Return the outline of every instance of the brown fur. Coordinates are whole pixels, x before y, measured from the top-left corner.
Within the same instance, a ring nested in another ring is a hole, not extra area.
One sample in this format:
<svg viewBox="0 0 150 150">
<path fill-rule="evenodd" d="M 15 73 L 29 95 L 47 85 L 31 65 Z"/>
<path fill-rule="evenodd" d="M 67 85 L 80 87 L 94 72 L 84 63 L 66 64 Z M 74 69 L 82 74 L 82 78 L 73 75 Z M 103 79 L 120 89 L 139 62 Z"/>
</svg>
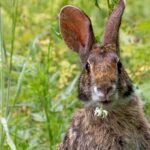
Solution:
<svg viewBox="0 0 150 150">
<path fill-rule="evenodd" d="M 150 127 L 149 127 L 147 122 L 144 118 L 143 110 L 142 106 L 139 102 L 138 98 L 135 95 L 128 105 L 124 106 L 120 106 L 117 110 L 110 111 L 107 117 L 107 118 L 102 119 L 93 115 L 94 108 L 88 109 L 82 109 L 78 111 L 77 112 L 74 117 L 70 128 L 67 133 L 63 143 L 60 147 L 60 150 L 150 150 Z"/>
<path fill-rule="evenodd" d="M 96 43 L 90 19 L 84 12 L 79 9 L 72 6 L 67 6 L 63 8 L 60 14 L 60 27 L 61 33 L 68 47 L 79 54 L 83 67 L 79 83 L 79 99 L 85 104 L 85 108 L 78 110 L 74 117 L 71 125 L 67 132 L 63 142 L 60 146 L 59 150 L 150 150 L 150 128 L 143 112 L 143 107 L 140 100 L 134 91 L 132 83 L 121 62 L 119 56 L 119 29 L 123 12 L 125 7 L 125 0 L 120 0 L 118 5 L 110 17 L 107 24 L 104 36 L 104 40 L 102 45 Z M 94 115 L 95 107 L 103 106 L 104 109 L 108 111 L 108 115 L 104 118 L 99 117 Z"/>
</svg>

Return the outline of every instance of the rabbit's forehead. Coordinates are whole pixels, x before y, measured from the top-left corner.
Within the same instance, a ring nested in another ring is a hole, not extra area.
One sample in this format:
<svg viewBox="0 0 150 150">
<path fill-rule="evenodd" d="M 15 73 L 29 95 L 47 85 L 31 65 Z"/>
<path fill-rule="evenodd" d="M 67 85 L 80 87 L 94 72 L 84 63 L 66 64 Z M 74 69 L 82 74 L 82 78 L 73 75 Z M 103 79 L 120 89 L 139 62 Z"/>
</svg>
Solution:
<svg viewBox="0 0 150 150">
<path fill-rule="evenodd" d="M 111 64 L 107 62 L 103 63 L 97 65 L 93 65 L 92 70 L 92 72 L 95 77 L 95 78 L 98 82 L 102 80 L 102 82 L 105 78 L 105 80 L 114 81 L 116 80 L 117 70 L 117 66 L 115 64 Z"/>
<path fill-rule="evenodd" d="M 91 65 L 92 70 L 93 74 L 94 75 L 96 80 L 97 80 L 97 82 L 101 81 L 101 78 L 103 81 L 105 76 L 105 80 L 114 81 L 116 80 L 117 72 L 117 63 L 119 59 L 116 53 L 114 52 L 100 52 L 100 49 L 99 51 L 95 51 L 91 52 L 91 54 L 89 56 L 88 61 Z"/>
<path fill-rule="evenodd" d="M 89 63 L 96 67 L 101 66 L 106 66 L 110 67 L 109 66 L 111 67 L 116 65 L 119 59 L 116 53 L 114 52 L 101 52 L 100 50 L 98 51 L 92 51 L 89 56 L 88 61 Z"/>
</svg>

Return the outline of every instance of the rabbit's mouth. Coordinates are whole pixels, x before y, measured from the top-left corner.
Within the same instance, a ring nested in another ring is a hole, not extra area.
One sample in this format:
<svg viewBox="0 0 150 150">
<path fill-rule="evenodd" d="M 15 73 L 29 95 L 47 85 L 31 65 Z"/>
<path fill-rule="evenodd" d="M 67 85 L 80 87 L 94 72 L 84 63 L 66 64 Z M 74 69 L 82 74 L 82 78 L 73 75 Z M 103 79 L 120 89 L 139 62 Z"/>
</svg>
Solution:
<svg viewBox="0 0 150 150">
<path fill-rule="evenodd" d="M 105 99 L 107 100 L 99 101 L 104 105 L 108 105 L 112 103 L 112 102 L 113 101 L 109 100 Z"/>
</svg>

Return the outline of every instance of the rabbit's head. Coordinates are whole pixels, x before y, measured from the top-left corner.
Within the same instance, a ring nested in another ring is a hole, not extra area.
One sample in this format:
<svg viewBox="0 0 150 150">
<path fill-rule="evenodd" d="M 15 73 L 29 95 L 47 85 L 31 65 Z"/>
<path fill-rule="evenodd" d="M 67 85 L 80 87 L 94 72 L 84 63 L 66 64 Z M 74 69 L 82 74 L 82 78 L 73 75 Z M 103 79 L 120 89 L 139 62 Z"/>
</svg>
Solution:
<svg viewBox="0 0 150 150">
<path fill-rule="evenodd" d="M 79 98 L 86 103 L 84 104 L 90 105 L 102 103 L 104 105 L 110 103 L 116 99 L 121 95 L 126 96 L 130 95 L 132 91 L 132 86 L 128 77 L 126 73 L 123 68 L 119 58 L 119 42 L 118 38 L 119 34 L 119 29 L 121 22 L 122 15 L 125 7 L 125 0 L 120 0 L 118 5 L 111 15 L 106 25 L 103 42 L 101 45 L 96 42 L 93 31 L 91 22 L 88 16 L 84 12 L 77 8 L 72 6 L 66 6 L 61 10 L 60 17 L 60 30 L 63 38 L 66 43 L 73 51 L 77 52 L 81 60 L 83 66 L 83 70 L 81 74 L 79 85 Z"/>
</svg>

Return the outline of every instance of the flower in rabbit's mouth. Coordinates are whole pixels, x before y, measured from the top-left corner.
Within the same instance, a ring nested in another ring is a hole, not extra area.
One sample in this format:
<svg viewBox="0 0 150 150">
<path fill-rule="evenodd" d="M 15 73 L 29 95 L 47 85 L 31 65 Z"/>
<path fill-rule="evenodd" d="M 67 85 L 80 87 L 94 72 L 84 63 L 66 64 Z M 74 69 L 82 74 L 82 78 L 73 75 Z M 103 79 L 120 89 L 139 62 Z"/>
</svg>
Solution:
<svg viewBox="0 0 150 150">
<path fill-rule="evenodd" d="M 95 116 L 103 118 L 106 118 L 108 114 L 108 111 L 105 110 L 101 107 L 103 106 L 99 107 L 96 107 L 94 113 Z"/>
</svg>

